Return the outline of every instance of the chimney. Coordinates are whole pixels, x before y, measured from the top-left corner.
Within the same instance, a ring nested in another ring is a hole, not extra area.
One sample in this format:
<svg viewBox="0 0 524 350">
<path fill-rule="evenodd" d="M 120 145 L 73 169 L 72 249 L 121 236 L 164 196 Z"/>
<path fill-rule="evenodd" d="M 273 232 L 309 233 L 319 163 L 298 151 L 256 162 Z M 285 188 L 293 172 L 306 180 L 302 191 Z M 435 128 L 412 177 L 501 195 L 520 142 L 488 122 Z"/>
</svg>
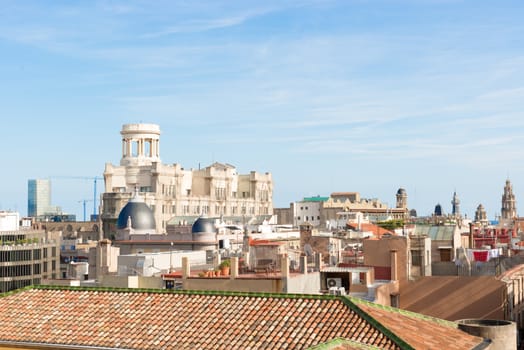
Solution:
<svg viewBox="0 0 524 350">
<path fill-rule="evenodd" d="M 237 257 L 231 257 L 230 260 L 230 279 L 235 279 L 238 277 L 239 273 L 239 258 Z"/>
<path fill-rule="evenodd" d="M 398 280 L 398 271 L 397 254 L 397 250 L 391 250 L 390 253 L 391 253 L 390 258 L 391 256 L 391 280 L 394 281 Z"/>
<path fill-rule="evenodd" d="M 190 275 L 190 267 L 189 258 L 187 257 L 182 257 L 182 279 L 187 279 Z"/>
<path fill-rule="evenodd" d="M 473 249 L 474 247 L 473 231 L 474 231 L 472 223 L 469 223 L 469 247 L 467 248 Z"/>
<path fill-rule="evenodd" d="M 281 259 L 281 264 L 282 278 L 288 278 L 290 273 L 289 264 L 288 254 L 282 254 Z"/>
</svg>

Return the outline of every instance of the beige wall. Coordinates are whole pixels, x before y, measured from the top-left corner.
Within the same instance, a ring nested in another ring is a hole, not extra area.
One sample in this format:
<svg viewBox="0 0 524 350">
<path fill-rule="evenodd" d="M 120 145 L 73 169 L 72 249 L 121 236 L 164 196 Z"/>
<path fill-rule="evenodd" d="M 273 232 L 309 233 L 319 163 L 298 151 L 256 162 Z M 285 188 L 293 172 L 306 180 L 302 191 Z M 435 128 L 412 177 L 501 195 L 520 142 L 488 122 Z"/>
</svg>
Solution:
<svg viewBox="0 0 524 350">
<path fill-rule="evenodd" d="M 372 239 L 367 239 L 363 241 L 364 265 L 369 266 L 391 267 L 391 250 L 397 250 L 397 276 L 399 280 L 406 280 L 408 276 L 407 269 L 408 262 L 407 241 L 406 237 L 401 237 L 391 236 L 393 237 L 383 238 L 378 240 Z"/>
<path fill-rule="evenodd" d="M 501 280 L 506 284 L 507 292 L 507 302 L 508 306 L 505 311 L 505 319 L 513 321 L 517 323 L 517 327 L 520 331 L 524 331 L 524 265 L 518 265 L 518 266 L 509 271 Z"/>
<path fill-rule="evenodd" d="M 378 304 L 389 306 L 391 306 L 391 295 L 393 294 L 397 294 L 399 291 L 399 282 L 397 281 L 391 281 L 390 283 L 384 284 L 376 288 L 375 293 L 375 298 L 374 302 Z"/>
<path fill-rule="evenodd" d="M 100 283 L 100 287 L 125 288 L 143 288 L 160 289 L 164 288 L 163 284 L 163 280 L 159 277 L 128 276 L 102 276 Z"/>
</svg>

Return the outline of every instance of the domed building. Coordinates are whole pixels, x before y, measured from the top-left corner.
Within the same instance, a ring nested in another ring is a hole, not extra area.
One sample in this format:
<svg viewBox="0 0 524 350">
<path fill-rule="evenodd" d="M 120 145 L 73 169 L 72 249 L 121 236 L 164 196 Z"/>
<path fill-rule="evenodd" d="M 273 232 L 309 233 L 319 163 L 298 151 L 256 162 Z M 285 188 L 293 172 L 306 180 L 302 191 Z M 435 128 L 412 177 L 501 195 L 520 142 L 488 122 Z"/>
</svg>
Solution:
<svg viewBox="0 0 524 350">
<path fill-rule="evenodd" d="M 139 123 L 140 124 L 123 124 L 119 137 L 122 143 L 120 164 L 105 163 L 104 180 L 105 187 L 102 199 L 100 217 L 102 221 L 104 236 L 108 238 L 112 237 L 117 229 L 118 215 L 132 197 L 135 190 L 139 191 L 144 201 L 153 210 L 157 233 L 167 234 L 169 222 L 185 222 L 201 215 L 217 217 L 231 217 L 233 222 L 241 222 L 246 217 L 273 216 L 273 185 L 271 173 L 252 171 L 246 174 L 240 174 L 234 165 L 216 162 L 203 168 L 193 169 L 186 169 L 179 163 L 163 163 L 160 156 L 160 125 Z"/>
<path fill-rule="evenodd" d="M 117 232 L 116 239 L 119 240 L 128 240 L 133 235 L 152 235 L 156 234 L 156 227 L 154 214 L 150 207 L 136 194 L 124 207 L 123 207 L 118 216 L 116 227 Z"/>
<path fill-rule="evenodd" d="M 443 212 L 442 207 L 440 204 L 437 204 L 435 207 L 434 212 L 434 216 L 440 217 L 443 216 Z"/>
<path fill-rule="evenodd" d="M 405 189 L 403 188 L 399 188 L 396 194 L 396 208 L 408 209 L 407 208 L 407 193 Z"/>
<path fill-rule="evenodd" d="M 191 230 L 192 237 L 193 241 L 193 250 L 213 250 L 217 248 L 217 232 L 215 224 L 216 219 L 212 218 L 204 217 L 199 217 L 193 224 Z"/>
<path fill-rule="evenodd" d="M 123 207 L 118 216 L 116 223 L 116 234 L 114 242 L 115 246 L 120 247 L 120 254 L 135 254 L 168 251 L 173 251 L 216 250 L 218 246 L 216 224 L 216 218 L 198 217 L 192 225 L 188 225 L 178 226 L 176 231 L 165 234 L 156 231 L 155 218 L 153 211 L 136 192 L 134 197 Z"/>
<path fill-rule="evenodd" d="M 476 210 L 475 215 L 475 222 L 483 225 L 487 225 L 488 223 L 487 213 L 483 205 L 481 204 L 479 204 Z"/>
</svg>

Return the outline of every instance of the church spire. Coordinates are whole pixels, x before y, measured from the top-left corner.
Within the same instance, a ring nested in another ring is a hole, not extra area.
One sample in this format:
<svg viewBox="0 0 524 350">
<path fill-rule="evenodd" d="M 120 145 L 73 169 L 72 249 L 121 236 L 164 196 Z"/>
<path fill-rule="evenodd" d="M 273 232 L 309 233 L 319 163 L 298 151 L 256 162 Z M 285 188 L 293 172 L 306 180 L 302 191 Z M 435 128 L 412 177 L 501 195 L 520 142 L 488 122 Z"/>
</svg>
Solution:
<svg viewBox="0 0 524 350">
<path fill-rule="evenodd" d="M 516 211 L 516 201 L 515 196 L 512 189 L 512 185 L 509 179 L 507 179 L 505 184 L 504 191 L 502 198 L 501 218 L 511 220 L 517 216 Z"/>
</svg>

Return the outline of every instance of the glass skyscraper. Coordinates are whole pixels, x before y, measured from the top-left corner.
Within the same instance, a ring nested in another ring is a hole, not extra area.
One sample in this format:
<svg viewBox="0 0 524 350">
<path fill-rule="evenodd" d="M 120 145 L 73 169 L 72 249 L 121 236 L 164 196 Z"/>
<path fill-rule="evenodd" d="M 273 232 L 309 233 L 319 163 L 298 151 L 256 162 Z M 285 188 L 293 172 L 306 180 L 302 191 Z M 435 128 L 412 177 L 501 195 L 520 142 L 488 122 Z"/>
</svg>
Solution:
<svg viewBox="0 0 524 350">
<path fill-rule="evenodd" d="M 28 217 L 38 217 L 48 213 L 51 207 L 51 184 L 49 179 L 29 179 L 28 182 Z"/>
</svg>

